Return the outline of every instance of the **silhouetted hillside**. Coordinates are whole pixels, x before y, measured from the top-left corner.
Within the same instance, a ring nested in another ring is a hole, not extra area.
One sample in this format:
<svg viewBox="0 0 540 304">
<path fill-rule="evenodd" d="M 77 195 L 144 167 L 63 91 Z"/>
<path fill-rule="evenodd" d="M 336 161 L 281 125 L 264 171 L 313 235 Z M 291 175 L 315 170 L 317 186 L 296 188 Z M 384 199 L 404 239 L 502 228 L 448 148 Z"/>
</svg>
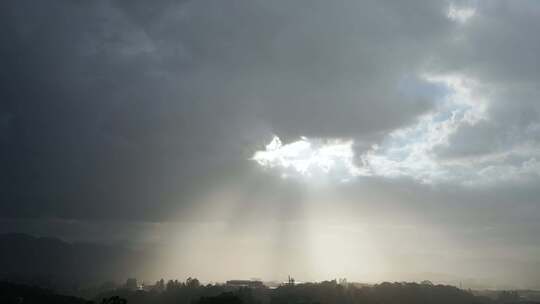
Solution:
<svg viewBox="0 0 540 304">
<path fill-rule="evenodd" d="M 85 304 L 92 303 L 83 299 L 74 297 L 55 294 L 52 291 L 36 287 L 4 282 L 0 282 L 0 303 L 5 304 L 71 304 Z"/>
<path fill-rule="evenodd" d="M 351 284 L 347 285 L 338 284 L 335 280 L 318 283 L 288 284 L 272 289 L 263 286 L 254 288 L 225 285 L 200 285 L 198 280 L 190 278 L 185 282 L 171 281 L 165 284 L 162 280 L 147 289 L 136 289 L 122 288 L 106 292 L 94 298 L 93 302 L 79 298 L 59 295 L 49 290 L 12 283 L 0 282 L 0 303 L 5 304 L 37 303 L 82 304 L 94 303 L 99 304 L 530 304 L 539 304 L 520 296 L 514 291 L 500 291 L 498 299 L 476 296 L 468 291 L 462 290 L 452 286 L 411 283 L 383 283 L 371 286 L 357 287 Z"/>
<path fill-rule="evenodd" d="M 141 258 L 140 254 L 123 248 L 102 245 L 81 243 L 70 243 L 54 238 L 35 237 L 22 234 L 2 234 L 0 238 L 0 279 L 31 284 L 62 291 L 73 290 L 82 285 L 98 283 L 111 279 L 124 280 L 126 275 L 132 273 L 132 268 Z"/>
<path fill-rule="evenodd" d="M 346 304 L 361 303 L 372 304 L 370 303 L 389 304 L 414 304 L 423 303 L 427 304 L 431 303 L 436 304 L 471 304 L 492 303 L 489 299 L 477 297 L 469 293 L 451 286 L 436 285 L 438 286 L 413 283 L 384 283 L 368 287 L 357 288 L 353 287 L 344 287 L 338 284 L 334 280 L 315 284 L 303 284 L 295 286 L 284 286 L 276 289 L 272 296 L 271 303 L 274 304 L 297 303 Z"/>
<path fill-rule="evenodd" d="M 96 302 L 100 302 L 104 298 L 109 298 L 116 296 L 127 299 L 129 304 L 186 304 L 190 303 L 209 304 L 229 303 L 234 304 L 331 304 L 487 304 L 502 303 L 488 298 L 476 296 L 469 292 L 450 286 L 412 283 L 384 283 L 372 286 L 356 287 L 352 285 L 346 286 L 340 285 L 335 280 L 318 283 L 310 283 L 294 285 L 284 285 L 274 289 L 241 287 L 232 289 L 226 285 L 191 286 L 187 284 L 169 281 L 165 290 L 161 291 L 154 290 L 148 291 L 130 291 L 126 289 L 108 292 L 96 298 Z"/>
</svg>

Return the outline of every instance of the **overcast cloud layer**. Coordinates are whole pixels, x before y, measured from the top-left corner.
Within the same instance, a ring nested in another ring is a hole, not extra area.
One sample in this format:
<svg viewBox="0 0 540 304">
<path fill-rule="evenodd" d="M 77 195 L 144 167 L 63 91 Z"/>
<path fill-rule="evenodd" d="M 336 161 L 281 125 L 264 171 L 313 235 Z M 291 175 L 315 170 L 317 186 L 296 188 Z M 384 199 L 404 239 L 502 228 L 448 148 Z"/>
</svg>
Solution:
<svg viewBox="0 0 540 304">
<path fill-rule="evenodd" d="M 387 255 L 374 268 L 346 274 L 361 279 L 357 273 L 400 272 L 441 272 L 469 278 L 488 278 L 497 284 L 531 286 L 540 281 L 540 45 L 540 3 L 532 1 L 155 1 L 3 1 L 0 5 L 0 226 L 1 230 L 58 235 L 70 239 L 129 239 L 135 233 L 150 243 L 169 233 L 170 225 L 207 225 L 201 238 L 211 243 L 213 228 L 236 241 L 251 239 L 252 257 L 268 248 L 257 246 L 257 234 L 280 230 L 272 249 L 278 251 L 305 237 L 298 231 L 323 231 L 365 244 L 366 238 L 354 239 L 359 229 L 374 239 L 372 247 Z M 351 143 L 352 152 L 338 178 L 315 180 L 281 170 L 279 162 L 264 167 L 252 159 L 257 151 L 263 151 L 276 135 L 285 145 L 306 139 L 319 148 L 329 141 Z M 282 261 L 282 268 L 260 269 L 259 275 L 281 276 L 295 261 Z M 300 266 L 297 272 L 315 280 L 334 273 L 320 270 L 316 274 Z M 342 248 L 343 251 L 365 252 L 367 247 Z M 103 220 L 111 225 L 107 234 L 101 232 Z M 397 265 L 406 260 L 411 269 Z M 249 236 L 242 227 L 254 229 Z"/>
</svg>

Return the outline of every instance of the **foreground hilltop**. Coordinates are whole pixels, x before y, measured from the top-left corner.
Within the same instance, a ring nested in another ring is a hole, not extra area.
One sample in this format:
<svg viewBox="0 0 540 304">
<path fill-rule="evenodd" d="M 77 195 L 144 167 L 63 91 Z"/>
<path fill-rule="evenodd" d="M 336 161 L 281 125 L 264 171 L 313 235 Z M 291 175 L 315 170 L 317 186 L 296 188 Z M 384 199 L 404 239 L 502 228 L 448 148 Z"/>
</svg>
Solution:
<svg viewBox="0 0 540 304">
<path fill-rule="evenodd" d="M 420 284 L 414 283 L 384 283 L 371 286 L 365 286 L 357 287 L 352 285 L 346 286 L 338 284 L 335 280 L 318 283 L 286 284 L 274 289 L 264 287 L 256 288 L 242 287 L 236 288 L 226 285 L 195 285 L 191 279 L 189 284 L 170 281 L 164 290 L 149 290 L 151 291 L 121 289 L 105 293 L 94 299 L 97 301 L 115 296 L 127 299 L 128 303 L 147 304 L 153 303 L 160 304 L 184 303 L 215 304 L 223 303 L 240 304 L 305 304 L 309 303 L 330 304 L 432 304 L 490 304 L 501 303 L 486 297 L 475 296 L 471 293 L 452 286 Z"/>
<path fill-rule="evenodd" d="M 420 304 L 539 304 L 540 302 L 527 301 L 515 293 L 503 292 L 503 296 L 496 299 L 475 295 L 468 291 L 462 290 L 452 286 L 410 283 L 385 283 L 368 286 L 340 285 L 334 280 L 317 283 L 291 284 L 282 285 L 276 288 L 268 288 L 264 286 L 252 287 L 233 287 L 229 285 L 200 285 L 198 279 L 189 279 L 186 283 L 175 281 L 170 281 L 161 289 L 153 289 L 149 290 L 121 288 L 103 293 L 96 297 L 91 301 L 76 297 L 60 295 L 47 289 L 24 285 L 5 282 L 0 282 L 0 304 L 47 304 L 51 303 L 60 304 Z"/>
</svg>

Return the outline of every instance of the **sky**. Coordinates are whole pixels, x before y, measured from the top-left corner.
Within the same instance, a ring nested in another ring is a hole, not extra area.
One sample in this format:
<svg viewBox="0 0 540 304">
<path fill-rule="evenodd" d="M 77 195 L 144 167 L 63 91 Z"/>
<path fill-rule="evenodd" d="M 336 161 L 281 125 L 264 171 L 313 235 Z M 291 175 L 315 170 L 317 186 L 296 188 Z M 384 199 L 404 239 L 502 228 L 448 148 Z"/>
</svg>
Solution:
<svg viewBox="0 0 540 304">
<path fill-rule="evenodd" d="M 282 281 L 290 274 L 301 281 L 346 277 L 351 281 L 412 280 L 459 281 L 490 286 L 540 287 L 540 39 L 540 3 L 536 1 L 382 1 L 264 0 L 110 1 L 1 1 L 0 7 L 0 232 L 21 232 L 78 241 L 128 244 L 140 248 L 159 248 L 159 258 L 148 262 L 141 274 L 150 277 L 198 277 L 206 281 L 256 277 Z"/>
</svg>

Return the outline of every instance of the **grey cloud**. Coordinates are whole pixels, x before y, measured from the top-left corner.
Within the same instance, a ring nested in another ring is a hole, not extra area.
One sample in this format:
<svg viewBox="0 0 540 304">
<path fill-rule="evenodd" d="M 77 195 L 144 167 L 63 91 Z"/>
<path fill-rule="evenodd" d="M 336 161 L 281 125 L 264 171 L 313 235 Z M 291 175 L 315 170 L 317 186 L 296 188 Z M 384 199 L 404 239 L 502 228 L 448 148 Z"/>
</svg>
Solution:
<svg viewBox="0 0 540 304">
<path fill-rule="evenodd" d="M 540 47 L 540 43 L 531 37 L 527 33 L 537 30 L 540 26 L 536 17 L 539 13 L 539 5 L 533 1 L 524 1 L 517 6 L 503 1 L 475 1 L 468 5 L 475 8 L 476 14 L 465 26 L 457 28 L 453 36 L 450 36 L 445 47 L 439 54 L 440 61 L 435 61 L 444 69 L 457 72 L 463 72 L 471 76 L 479 78 L 487 82 L 494 82 L 505 86 L 512 85 L 521 85 L 525 83 L 531 84 L 537 82 L 538 76 L 538 62 L 535 57 Z"/>
<path fill-rule="evenodd" d="M 463 126 L 451 137 L 448 149 L 440 154 L 459 156 L 465 156 L 470 153 L 486 154 L 500 152 L 504 149 L 510 150 L 521 144 L 538 143 L 538 136 L 533 132 L 540 121 L 538 103 L 540 97 L 537 86 L 539 80 L 537 55 L 540 45 L 537 39 L 533 39 L 526 33 L 535 32 L 540 26 L 537 16 L 540 12 L 538 4 L 532 1 L 525 1 L 519 5 L 514 5 L 501 1 L 478 1 L 472 3 L 477 13 L 467 24 L 457 29 L 454 35 L 460 39 L 449 39 L 445 49 L 440 52 L 436 63 L 440 70 L 450 73 L 459 73 L 472 77 L 481 83 L 483 92 L 479 92 L 489 100 L 487 115 L 488 121 L 472 126 Z"/>
<path fill-rule="evenodd" d="M 18 202 L 4 207 L 6 216 L 50 216 L 73 217 L 100 216 L 106 205 L 109 216 L 161 217 L 153 207 L 155 201 L 169 209 L 185 203 L 182 197 L 205 183 L 205 179 L 230 163 L 246 166 L 242 161 L 274 132 L 289 139 L 301 135 L 353 137 L 359 140 L 379 137 L 386 131 L 407 123 L 431 107 L 431 101 L 426 97 L 399 93 L 398 83 L 421 62 L 427 46 L 451 27 L 439 5 L 420 3 L 413 9 L 394 3 L 345 1 L 335 6 L 324 2 L 304 3 L 244 1 L 230 2 L 194 1 L 178 3 L 163 2 L 148 10 L 142 8 L 140 2 L 102 1 L 80 4 L 62 1 L 38 5 L 23 1 L 3 3 L 3 89 L 3 116 L 9 115 L 8 148 L 2 151 L 2 158 L 7 167 L 2 195 L 6 201 Z"/>
</svg>

